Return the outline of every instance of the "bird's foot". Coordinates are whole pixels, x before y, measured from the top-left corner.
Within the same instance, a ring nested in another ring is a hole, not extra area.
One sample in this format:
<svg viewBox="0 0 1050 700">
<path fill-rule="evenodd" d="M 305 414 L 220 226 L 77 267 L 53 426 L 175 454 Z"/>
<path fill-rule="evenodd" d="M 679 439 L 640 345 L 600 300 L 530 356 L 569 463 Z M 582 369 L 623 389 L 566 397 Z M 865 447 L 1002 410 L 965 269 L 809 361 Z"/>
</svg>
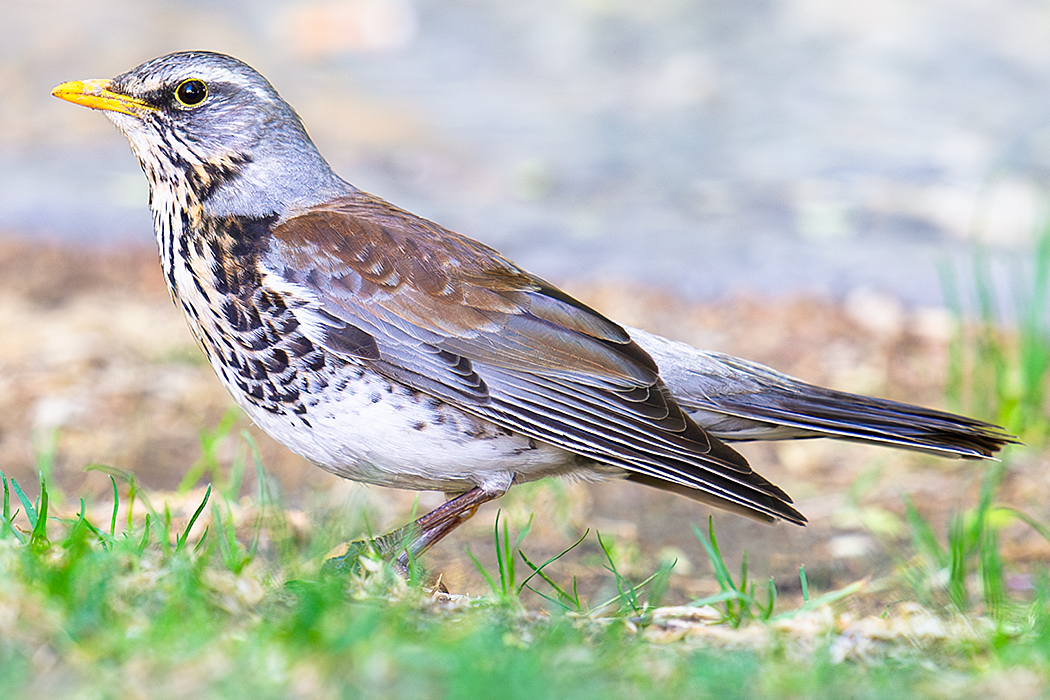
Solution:
<svg viewBox="0 0 1050 700">
<path fill-rule="evenodd" d="M 332 576 L 359 576 L 379 573 L 387 566 L 400 578 L 408 582 L 416 582 L 424 588 L 443 593 L 449 593 L 441 581 L 441 576 L 428 571 L 421 566 L 416 557 L 411 554 L 410 544 L 414 536 L 418 537 L 418 531 L 411 525 L 380 537 L 349 542 L 345 553 L 326 560 L 322 567 L 322 574 Z"/>
<path fill-rule="evenodd" d="M 411 578 L 414 561 L 410 548 L 414 532 L 413 526 L 408 526 L 379 537 L 348 542 L 346 553 L 327 559 L 322 568 L 323 573 L 342 574 L 359 574 L 362 570 L 364 561 L 388 562 L 398 574 L 407 579 Z"/>
</svg>

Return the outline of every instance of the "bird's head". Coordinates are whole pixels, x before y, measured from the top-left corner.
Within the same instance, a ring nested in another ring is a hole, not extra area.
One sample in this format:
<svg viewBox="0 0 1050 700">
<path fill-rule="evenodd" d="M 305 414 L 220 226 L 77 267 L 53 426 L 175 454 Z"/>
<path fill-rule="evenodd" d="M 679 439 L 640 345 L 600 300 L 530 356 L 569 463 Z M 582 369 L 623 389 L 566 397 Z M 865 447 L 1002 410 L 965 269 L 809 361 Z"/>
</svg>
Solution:
<svg viewBox="0 0 1050 700">
<path fill-rule="evenodd" d="M 154 59 L 110 80 L 71 81 L 54 88 L 53 96 L 105 112 L 128 139 L 156 194 L 156 188 L 186 186 L 211 215 L 283 215 L 345 193 L 350 186 L 335 176 L 310 139 L 297 113 L 282 99 L 266 79 L 248 65 L 229 56 L 207 52 L 178 52 Z"/>
</svg>

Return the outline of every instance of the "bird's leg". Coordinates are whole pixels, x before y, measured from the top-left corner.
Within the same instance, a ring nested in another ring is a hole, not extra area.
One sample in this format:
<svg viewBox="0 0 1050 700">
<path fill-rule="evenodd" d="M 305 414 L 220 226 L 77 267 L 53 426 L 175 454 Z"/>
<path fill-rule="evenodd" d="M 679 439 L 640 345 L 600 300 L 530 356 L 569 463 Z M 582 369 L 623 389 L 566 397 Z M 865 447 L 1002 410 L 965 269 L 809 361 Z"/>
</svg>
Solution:
<svg viewBox="0 0 1050 700">
<path fill-rule="evenodd" d="M 370 541 L 352 543 L 347 553 L 326 562 L 326 568 L 331 567 L 337 570 L 351 569 L 367 547 L 371 547 L 383 557 L 392 563 L 399 572 L 407 577 L 409 573 L 409 562 L 422 554 L 457 527 L 474 515 L 480 505 L 503 495 L 505 488 L 488 488 L 478 486 L 449 500 L 410 524 Z"/>
<path fill-rule="evenodd" d="M 405 528 L 404 544 L 396 561 L 405 568 L 411 559 L 421 555 L 453 530 L 473 516 L 481 505 L 502 495 L 503 491 L 487 491 L 481 487 L 476 487 L 451 499 Z"/>
</svg>

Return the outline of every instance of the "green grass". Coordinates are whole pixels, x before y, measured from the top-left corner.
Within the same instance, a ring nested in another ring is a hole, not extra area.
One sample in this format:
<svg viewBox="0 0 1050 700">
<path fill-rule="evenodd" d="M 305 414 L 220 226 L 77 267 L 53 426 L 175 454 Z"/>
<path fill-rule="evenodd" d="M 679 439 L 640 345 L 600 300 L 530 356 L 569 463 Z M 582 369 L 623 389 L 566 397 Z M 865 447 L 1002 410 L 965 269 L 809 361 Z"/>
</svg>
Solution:
<svg viewBox="0 0 1050 700">
<path fill-rule="evenodd" d="M 34 499 L 15 481 L 3 478 L 3 510 L 0 522 L 0 697 L 99 698 L 325 697 L 342 698 L 633 698 L 926 697 L 952 678 L 950 697 L 976 697 L 989 668 L 1046 674 L 1050 643 L 1050 576 L 1037 575 L 1033 591 L 1020 597 L 1005 587 L 994 532 L 1004 518 L 1023 518 L 994 504 L 997 479 L 990 477 L 975 510 L 958 518 L 946 545 L 912 507 L 909 511 L 916 557 L 928 557 L 927 580 L 946 567 L 962 581 L 962 593 L 950 582 L 945 600 L 928 602 L 946 622 L 966 611 L 980 634 L 921 645 L 907 639 L 875 642 L 874 657 L 842 657 L 843 629 L 826 607 L 863 594 L 860 583 L 832 593 L 808 590 L 804 568 L 799 572 L 804 602 L 781 610 L 774 582 L 753 583 L 745 560 L 736 576 L 725 565 L 711 524 L 695 533 L 713 568 L 722 592 L 676 609 L 658 608 L 671 564 L 636 583 L 623 575 L 613 541 L 595 533 L 615 595 L 609 599 L 584 601 L 570 574 L 558 569 L 565 552 L 537 565 L 526 553 L 528 526 L 515 533 L 498 517 L 493 532 L 497 563 L 491 572 L 478 564 L 492 592 L 474 599 L 436 598 L 418 584 L 406 584 L 379 560 L 368 560 L 356 573 L 325 577 L 320 566 L 332 543 L 323 524 L 306 540 L 290 531 L 256 456 L 256 488 L 253 497 L 236 501 L 212 487 L 188 501 L 155 507 L 132 479 L 112 477 L 112 503 L 80 504 L 69 517 L 57 514 L 45 480 Z M 544 610 L 529 609 L 520 596 L 526 589 L 536 591 L 547 604 Z M 693 609 L 705 622 L 676 629 L 672 622 L 689 618 Z M 979 573 L 980 600 L 969 599 L 974 569 Z M 991 612 L 977 618 L 978 604 Z"/>
<path fill-rule="evenodd" d="M 1007 273 L 1012 285 L 1008 303 L 999 298 L 993 281 L 995 266 L 986 250 L 977 246 L 973 256 L 971 284 L 964 285 L 951 265 L 942 265 L 942 284 L 947 302 L 956 318 L 956 331 L 949 346 L 949 361 L 946 391 L 949 404 L 955 409 L 998 423 L 1030 445 L 1041 446 L 1050 434 L 1050 421 L 1047 410 L 1047 381 L 1050 374 L 1050 223 L 1049 219 L 1034 237 L 1031 254 L 1008 268 Z M 976 312 L 977 322 L 969 322 L 971 311 Z"/>
<path fill-rule="evenodd" d="M 764 585 L 764 590 L 760 591 L 756 582 L 749 580 L 746 550 L 743 554 L 739 576 L 735 579 L 729 570 L 719 549 L 713 526 L 713 519 L 709 518 L 707 535 L 694 525 L 694 533 L 703 546 L 721 590 L 718 594 L 692 601 L 692 605 L 723 605 L 721 622 L 737 628 L 745 623 L 754 621 L 769 622 L 792 617 L 832 604 L 858 592 L 863 588 L 863 582 L 856 582 L 813 598 L 810 594 L 809 585 L 804 565 L 799 567 L 799 581 L 803 605 L 794 609 L 777 612 L 778 595 L 775 580 L 771 577 Z"/>
</svg>

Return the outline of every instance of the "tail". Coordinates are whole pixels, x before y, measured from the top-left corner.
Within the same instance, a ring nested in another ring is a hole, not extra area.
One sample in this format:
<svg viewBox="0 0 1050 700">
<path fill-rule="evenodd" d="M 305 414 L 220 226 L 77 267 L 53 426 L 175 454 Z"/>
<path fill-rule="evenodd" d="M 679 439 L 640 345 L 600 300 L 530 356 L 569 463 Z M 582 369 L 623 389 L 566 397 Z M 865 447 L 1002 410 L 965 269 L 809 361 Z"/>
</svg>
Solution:
<svg viewBox="0 0 1050 700">
<path fill-rule="evenodd" d="M 1004 445 L 1018 442 L 1016 438 L 997 426 L 968 417 L 902 403 L 827 389 L 803 382 L 763 366 L 726 355 L 704 351 L 635 329 L 628 329 L 633 339 L 653 356 L 677 401 L 706 431 L 725 441 L 769 440 L 826 437 L 880 444 L 956 458 L 992 458 Z"/>
</svg>

